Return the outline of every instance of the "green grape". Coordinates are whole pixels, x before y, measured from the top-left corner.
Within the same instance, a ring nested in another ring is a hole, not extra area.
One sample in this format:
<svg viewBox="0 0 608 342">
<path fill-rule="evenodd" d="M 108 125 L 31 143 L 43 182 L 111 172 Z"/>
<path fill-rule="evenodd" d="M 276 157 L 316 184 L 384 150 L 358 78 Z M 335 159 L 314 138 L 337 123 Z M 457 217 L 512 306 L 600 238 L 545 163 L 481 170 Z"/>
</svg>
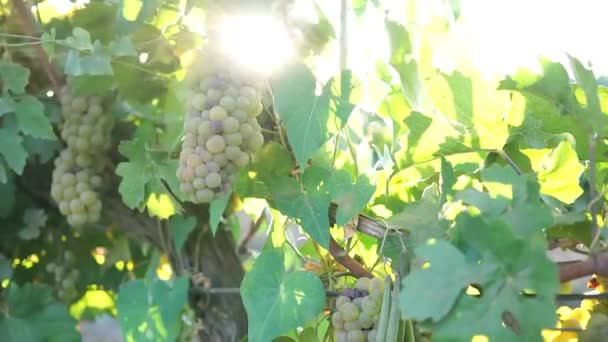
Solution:
<svg viewBox="0 0 608 342">
<path fill-rule="evenodd" d="M 371 295 L 376 295 L 380 297 L 382 296 L 384 288 L 384 281 L 378 278 L 372 278 L 369 282 L 369 291 Z"/>
<path fill-rule="evenodd" d="M 235 118 L 233 117 L 226 117 L 223 121 L 223 126 L 224 132 L 229 133 L 234 133 L 238 131 L 239 131 L 240 122 Z"/>
<path fill-rule="evenodd" d="M 206 185 L 210 188 L 215 188 L 220 186 L 221 184 L 221 176 L 217 173 L 210 173 L 206 176 L 205 181 Z"/>
<path fill-rule="evenodd" d="M 206 100 L 206 96 L 205 95 L 200 93 L 196 93 L 191 99 L 191 106 L 197 110 L 201 111 L 205 109 Z"/>
<path fill-rule="evenodd" d="M 193 187 L 198 190 L 201 189 L 206 188 L 206 183 L 204 178 L 195 178 L 193 182 L 192 183 Z"/>
<path fill-rule="evenodd" d="M 196 176 L 199 177 L 204 177 L 209 173 L 205 164 L 200 164 L 202 165 L 197 166 L 194 171 Z"/>
<path fill-rule="evenodd" d="M 368 313 L 369 315 L 373 315 L 379 313 L 381 308 L 379 297 L 370 295 L 370 296 L 363 297 L 361 304 L 361 307 L 362 311 Z"/>
<path fill-rule="evenodd" d="M 355 287 L 356 288 L 360 290 L 369 291 L 370 279 L 365 277 L 363 277 L 356 280 Z"/>
<path fill-rule="evenodd" d="M 368 341 L 371 342 L 376 342 L 377 330 L 375 329 L 373 329 L 368 332 Z"/>
<path fill-rule="evenodd" d="M 240 146 L 242 143 L 243 139 L 241 134 L 239 133 L 230 133 L 232 134 L 227 134 L 224 136 L 226 144 L 230 146 Z"/>
<path fill-rule="evenodd" d="M 374 320 L 372 316 L 368 313 L 366 312 L 362 312 L 359 316 L 359 318 L 358 319 L 360 324 L 363 329 L 367 329 L 371 328 L 374 324 Z"/>
<path fill-rule="evenodd" d="M 347 336 L 348 342 L 365 342 L 366 340 L 366 335 L 363 331 L 359 330 L 353 330 L 347 332 Z"/>
<path fill-rule="evenodd" d="M 332 326 L 336 329 L 343 329 L 344 325 L 344 321 L 342 318 L 342 314 L 338 311 L 336 312 L 334 312 L 331 316 L 331 320 Z"/>
<path fill-rule="evenodd" d="M 224 139 L 221 135 L 214 135 L 207 140 L 206 147 L 209 152 L 213 154 L 216 154 L 221 152 L 225 150 L 226 143 Z"/>
<path fill-rule="evenodd" d="M 223 107 L 219 106 L 214 106 L 210 111 L 209 116 L 211 120 L 218 121 L 224 120 L 227 116 L 227 112 L 226 111 Z"/>
<path fill-rule="evenodd" d="M 204 203 L 208 203 L 212 201 L 214 196 L 214 192 L 208 189 L 201 189 L 196 192 L 196 198 L 199 202 Z"/>
<path fill-rule="evenodd" d="M 360 330 L 363 328 L 357 318 L 356 320 L 350 321 L 345 321 L 344 325 L 344 329 L 347 331 Z"/>
<path fill-rule="evenodd" d="M 343 303 L 339 308 L 340 314 L 341 312 L 342 317 L 345 322 L 349 322 L 357 320 L 359 316 L 359 309 L 355 304 L 348 302 L 347 303 Z"/>
<path fill-rule="evenodd" d="M 334 335 L 335 342 L 349 342 L 347 338 L 347 332 L 345 331 L 339 330 L 335 330 Z"/>
</svg>

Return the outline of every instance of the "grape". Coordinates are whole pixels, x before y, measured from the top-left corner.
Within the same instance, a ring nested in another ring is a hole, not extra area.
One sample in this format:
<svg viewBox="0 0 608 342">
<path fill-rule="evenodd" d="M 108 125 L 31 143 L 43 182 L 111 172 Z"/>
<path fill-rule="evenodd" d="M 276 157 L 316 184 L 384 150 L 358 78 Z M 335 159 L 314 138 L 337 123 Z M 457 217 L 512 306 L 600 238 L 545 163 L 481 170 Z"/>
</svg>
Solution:
<svg viewBox="0 0 608 342">
<path fill-rule="evenodd" d="M 352 321 L 345 321 L 344 325 L 344 329 L 348 331 L 359 330 L 363 329 L 362 328 L 360 322 L 356 319 Z"/>
<path fill-rule="evenodd" d="M 204 178 L 195 178 L 193 182 L 192 183 L 193 187 L 198 190 L 206 187 L 206 183 Z"/>
<path fill-rule="evenodd" d="M 370 295 L 371 296 L 367 296 L 362 299 L 361 307 L 362 311 L 367 313 L 371 315 L 377 314 L 380 310 L 380 302 L 376 296 Z"/>
<path fill-rule="evenodd" d="M 365 342 L 366 340 L 366 335 L 363 331 L 359 330 L 353 330 L 347 332 L 347 338 L 348 342 Z"/>
<path fill-rule="evenodd" d="M 227 145 L 232 146 L 239 146 L 242 144 L 243 140 L 242 135 L 239 133 L 234 133 L 230 134 L 226 134 L 224 137 Z"/>
<path fill-rule="evenodd" d="M 346 303 L 350 303 L 350 299 L 348 297 L 344 296 L 339 296 L 336 301 L 336 307 L 339 309 L 342 305 Z"/>
<path fill-rule="evenodd" d="M 347 302 L 340 306 L 339 309 L 345 322 L 349 322 L 357 320 L 359 315 L 359 309 L 355 304 Z"/>
<path fill-rule="evenodd" d="M 384 288 L 384 282 L 379 278 L 372 278 L 369 282 L 369 289 L 371 294 L 380 296 L 381 298 Z"/>
<path fill-rule="evenodd" d="M 355 284 L 355 288 L 362 290 L 369 291 L 370 279 L 368 278 L 362 277 L 357 280 Z"/>
<path fill-rule="evenodd" d="M 368 332 L 368 341 L 371 342 L 376 342 L 377 330 L 375 329 L 373 329 Z"/>
<path fill-rule="evenodd" d="M 210 111 L 210 112 L 209 116 L 211 120 L 215 120 L 219 121 L 222 120 L 227 117 L 227 113 L 225 109 L 220 106 L 214 106 Z"/>
<path fill-rule="evenodd" d="M 224 132 L 229 133 L 234 133 L 238 131 L 239 131 L 239 127 L 240 123 L 239 122 L 236 118 L 232 117 L 226 117 L 223 122 L 223 124 Z"/>
<path fill-rule="evenodd" d="M 255 152 L 259 150 L 262 146 L 264 142 L 264 138 L 262 134 L 260 133 L 255 133 L 255 134 L 251 136 L 248 140 L 248 147 L 251 152 Z"/>
<path fill-rule="evenodd" d="M 343 329 L 344 325 L 344 321 L 340 312 L 334 312 L 331 317 L 331 322 L 335 329 Z"/>
<path fill-rule="evenodd" d="M 232 117 L 236 118 L 238 121 L 242 123 L 247 122 L 249 116 L 247 113 L 247 112 L 240 110 L 236 109 L 232 114 Z"/>
<path fill-rule="evenodd" d="M 360 324 L 363 329 L 367 329 L 371 328 L 374 324 L 374 320 L 373 318 L 370 314 L 366 312 L 362 312 L 359 316 L 358 320 Z"/>
<path fill-rule="evenodd" d="M 198 110 L 203 110 L 205 109 L 206 97 L 204 94 L 198 93 L 192 97 L 191 102 L 192 107 L 193 107 Z"/>
<path fill-rule="evenodd" d="M 198 177 L 205 177 L 208 173 L 208 171 L 206 165 L 202 164 L 204 165 L 200 165 L 195 168 L 195 175 Z"/>
<path fill-rule="evenodd" d="M 198 201 L 202 203 L 206 203 L 211 202 L 212 198 L 213 200 L 214 195 L 213 191 L 212 191 L 208 189 L 203 189 L 196 192 L 196 197 Z"/>
<path fill-rule="evenodd" d="M 229 96 L 225 96 L 221 98 L 220 103 L 221 106 L 228 111 L 233 111 L 236 107 L 236 103 L 233 97 Z"/>
<path fill-rule="evenodd" d="M 225 141 L 223 137 L 219 135 L 215 135 L 208 139 L 206 143 L 206 147 L 209 152 L 213 154 L 219 153 L 223 151 L 226 145 Z"/>
<path fill-rule="evenodd" d="M 211 133 L 216 134 L 220 134 L 224 132 L 225 130 L 224 121 L 211 121 L 210 124 L 210 129 Z"/>
<path fill-rule="evenodd" d="M 210 173 L 206 176 L 205 181 L 206 185 L 210 188 L 215 188 L 220 186 L 221 182 L 221 176 L 217 173 Z"/>
<path fill-rule="evenodd" d="M 227 146 L 225 150 L 225 155 L 228 160 L 235 160 L 239 158 L 240 157 L 241 149 L 235 146 Z"/>
<path fill-rule="evenodd" d="M 338 330 L 336 330 L 335 333 L 335 342 L 348 342 L 347 336 L 347 332 Z"/>
</svg>

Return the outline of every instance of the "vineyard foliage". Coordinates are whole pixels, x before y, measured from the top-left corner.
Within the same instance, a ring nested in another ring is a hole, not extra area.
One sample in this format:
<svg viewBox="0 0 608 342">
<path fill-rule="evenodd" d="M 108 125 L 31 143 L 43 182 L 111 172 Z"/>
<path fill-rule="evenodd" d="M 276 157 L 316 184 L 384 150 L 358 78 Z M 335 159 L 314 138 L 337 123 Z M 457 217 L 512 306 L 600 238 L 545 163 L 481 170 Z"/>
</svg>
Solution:
<svg viewBox="0 0 608 342">
<path fill-rule="evenodd" d="M 559 328 L 590 328 L 580 335 L 581 341 L 607 339 L 601 324 L 606 318 L 602 300 L 571 311 L 558 307 L 561 267 L 547 257 L 547 250 L 556 246 L 600 256 L 605 249 L 604 200 L 608 184 L 608 90 L 585 62 L 567 54 L 560 62 L 541 57 L 535 70 L 523 68 L 502 76 L 483 74 L 471 62 L 441 48 L 453 38 L 461 19 L 460 1 L 403 1 L 362 0 L 337 2 L 276 0 L 96 1 L 80 3 L 46 1 L 0 0 L 0 336 L 3 341 L 99 341 L 104 336 L 127 341 L 243 340 L 253 341 L 331 341 L 347 323 L 332 324 L 336 291 L 354 287 L 358 277 L 392 278 L 401 318 L 414 333 L 399 341 L 560 341 L 580 334 Z M 266 16 L 254 26 L 241 27 L 239 44 L 249 50 L 223 47 L 222 23 L 235 15 L 244 24 L 252 13 Z M 287 44 L 292 47 L 290 55 L 270 70 L 248 65 L 261 53 L 267 63 Z M 247 33 L 274 21 L 282 25 L 257 37 Z M 435 64 L 436 59 L 451 59 L 451 69 Z M 378 323 L 380 306 L 367 319 Z M 355 35 L 370 30 L 361 43 Z M 273 40 L 277 33 L 288 36 L 284 41 Z M 381 291 L 373 295 L 381 304 Z"/>
</svg>

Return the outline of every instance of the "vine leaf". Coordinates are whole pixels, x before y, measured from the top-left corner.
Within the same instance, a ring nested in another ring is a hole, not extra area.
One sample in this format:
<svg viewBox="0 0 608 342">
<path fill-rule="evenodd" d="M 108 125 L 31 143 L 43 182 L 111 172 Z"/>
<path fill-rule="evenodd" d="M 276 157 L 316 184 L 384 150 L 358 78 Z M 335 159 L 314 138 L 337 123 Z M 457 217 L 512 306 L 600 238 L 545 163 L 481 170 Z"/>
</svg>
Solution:
<svg viewBox="0 0 608 342">
<path fill-rule="evenodd" d="M 190 217 L 179 215 L 175 215 L 169 219 L 169 228 L 176 252 L 181 250 L 188 236 L 196 226 L 197 220 L 195 216 Z"/>
<path fill-rule="evenodd" d="M 298 64 L 286 71 L 282 78 L 272 83 L 275 90 L 275 102 L 277 110 L 280 114 L 286 126 L 287 136 L 298 165 L 306 165 L 307 161 L 324 143 L 328 141 L 332 134 L 331 129 L 335 132 L 344 126 L 354 106 L 350 102 L 353 79 L 348 71 L 343 73 L 344 84 L 339 84 L 341 76 L 334 77 L 326 83 L 320 96 L 315 95 L 316 81 L 313 74 L 306 66 Z"/>
<path fill-rule="evenodd" d="M 579 161 L 579 157 L 570 142 L 564 140 L 554 149 L 532 150 L 524 152 L 530 159 L 533 170 L 537 173 L 537 177 L 541 187 L 541 193 L 554 197 L 567 204 L 571 204 L 583 193 L 583 189 L 579 186 L 579 177 L 584 171 L 584 167 Z"/>
<path fill-rule="evenodd" d="M 10 316 L 0 315 L 0 335 L 3 336 L 3 341 L 12 342 L 28 342 L 45 341 L 54 342 L 79 340 L 79 336 L 75 328 L 77 324 L 70 315 L 66 306 L 54 300 L 51 288 L 46 285 L 29 283 L 20 287 L 12 282 L 6 291 L 5 302 L 8 306 Z"/>
<path fill-rule="evenodd" d="M 0 128 L 0 154 L 4 159 L 10 168 L 16 173 L 20 175 L 22 172 L 25 166 L 28 154 L 22 144 L 22 139 L 15 130 L 7 127 L 3 128 Z"/>
<path fill-rule="evenodd" d="M 27 95 L 15 104 L 15 111 L 16 117 L 19 127 L 23 133 L 34 137 L 55 140 L 56 138 L 48 119 L 45 115 L 43 105 L 35 97 Z"/>
<path fill-rule="evenodd" d="M 429 239 L 439 239 L 444 238 L 448 228 L 448 222 L 439 217 L 442 206 L 437 191 L 436 185 L 431 185 L 425 189 L 420 200 L 415 202 L 407 203 L 404 209 L 387 220 L 389 226 L 404 230 L 408 232 L 407 242 L 409 246 L 413 247 L 424 243 Z"/>
<path fill-rule="evenodd" d="M 27 240 L 31 240 L 39 237 L 40 233 L 40 228 L 46 226 L 47 216 L 43 209 L 27 208 L 23 215 L 23 219 L 24 227 L 18 232 L 18 236 L 22 239 Z"/>
<path fill-rule="evenodd" d="M 449 257 L 445 257 L 446 242 L 434 244 L 442 247 L 425 246 L 423 252 L 430 261 L 430 267 L 414 272 L 404 279 L 404 287 L 402 305 L 408 318 L 425 319 L 432 318 L 433 332 L 438 341 L 461 340 L 469 340 L 476 335 L 485 335 L 491 340 L 505 341 L 510 340 L 541 341 L 540 330 L 554 323 L 556 309 L 553 297 L 559 287 L 556 266 L 546 257 L 546 243 L 543 236 L 538 235 L 524 239 L 516 237 L 509 225 L 503 219 L 494 219 L 463 212 L 456 219 L 453 231 L 455 241 L 459 241 L 463 252 L 453 253 Z M 423 274 L 428 277 L 427 289 L 435 284 L 443 287 L 432 292 L 447 292 L 453 295 L 458 289 L 457 301 L 446 316 L 437 320 L 438 315 L 418 311 L 425 307 L 442 306 L 432 298 L 425 298 L 417 292 L 412 292 L 410 281 L 419 286 L 422 275 L 415 274 Z M 454 274 L 470 274 L 475 272 L 474 277 L 465 279 L 479 289 L 480 296 L 472 296 L 462 293 L 464 280 L 454 282 Z M 504 323 L 516 324 L 517 329 L 505 328 Z M 473 325 L 467 323 L 473 319 L 481 323 Z M 509 322 L 504 322 L 505 316 L 509 318 Z M 466 254 L 466 263 L 461 262 Z M 456 265 L 453 260 L 459 260 Z"/>
<path fill-rule="evenodd" d="M 153 175 L 152 166 L 147 159 L 145 153 L 141 153 L 144 148 L 144 140 L 137 139 L 133 141 L 122 142 L 119 146 L 120 153 L 129 158 L 129 162 L 123 162 L 117 165 L 116 173 L 123 178 L 120 184 L 118 190 L 122 197 L 123 201 L 128 207 L 132 209 L 138 206 L 144 200 L 145 192 L 145 185 L 152 179 Z"/>
<path fill-rule="evenodd" d="M 485 273 L 491 272 L 494 268 L 489 268 L 485 265 L 467 265 L 465 257 L 459 250 L 448 242 L 443 240 L 430 240 L 415 250 L 416 255 L 430 265 L 412 273 L 403 279 L 400 297 L 400 304 L 406 317 L 418 319 L 422 321 L 428 319 L 436 322 L 442 319 L 448 313 L 464 290 L 469 284 L 479 282 Z M 448 287 L 438 279 L 450 279 Z"/>
<path fill-rule="evenodd" d="M 210 204 L 209 208 L 210 214 L 209 222 L 211 231 L 213 235 L 215 235 L 224 212 L 226 208 L 231 197 L 231 193 L 225 193 L 219 197 L 214 199 Z"/>
<path fill-rule="evenodd" d="M 344 170 L 338 170 L 328 179 L 326 186 L 332 199 L 337 203 L 336 224 L 342 226 L 364 209 L 374 193 L 376 188 L 370 184 L 369 179 L 365 176 L 359 176 L 353 185 L 350 174 Z"/>
<path fill-rule="evenodd" d="M 299 271 L 286 273 L 284 263 L 284 256 L 281 251 L 273 249 L 263 251 L 255 261 L 254 265 L 250 272 L 246 274 L 241 286 L 241 292 L 244 304 L 249 320 L 248 337 L 250 342 L 263 342 L 268 341 L 297 327 L 302 326 L 319 314 L 325 305 L 325 290 L 321 281 L 314 273 L 306 271 Z"/>
<path fill-rule="evenodd" d="M 329 218 L 328 214 L 330 203 L 330 198 L 325 194 L 315 190 L 305 191 L 302 190 L 299 183 L 293 178 L 284 177 L 276 181 L 271 194 L 273 206 L 287 216 L 299 219 L 302 227 L 315 241 L 325 248 L 329 248 Z"/>
<path fill-rule="evenodd" d="M 20 95 L 25 93 L 25 88 L 28 83 L 30 72 L 30 70 L 18 64 L 3 60 L 0 60 L 0 78 L 2 81 L 4 89 L 9 91 L 16 95 Z"/>
<path fill-rule="evenodd" d="M 155 336 L 165 341 L 174 341 L 178 335 L 181 322 L 180 313 L 186 304 L 189 284 L 188 278 L 184 277 L 174 278 L 171 282 L 166 282 L 155 279 L 139 279 L 123 284 L 120 289 L 116 305 L 120 324 L 126 339 L 138 341 L 144 339 L 148 336 Z M 146 329 L 139 329 L 143 324 Z"/>
</svg>

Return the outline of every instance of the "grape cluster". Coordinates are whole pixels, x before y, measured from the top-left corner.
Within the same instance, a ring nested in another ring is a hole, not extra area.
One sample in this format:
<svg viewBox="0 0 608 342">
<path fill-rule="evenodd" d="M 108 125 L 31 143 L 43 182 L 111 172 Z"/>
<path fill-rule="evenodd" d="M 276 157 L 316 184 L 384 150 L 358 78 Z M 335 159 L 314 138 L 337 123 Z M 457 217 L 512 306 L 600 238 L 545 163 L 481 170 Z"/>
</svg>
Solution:
<svg viewBox="0 0 608 342">
<path fill-rule="evenodd" d="M 102 206 L 99 192 L 103 182 L 102 175 L 108 161 L 105 153 L 110 146 L 110 135 L 113 124 L 113 119 L 104 113 L 100 97 L 83 97 L 73 96 L 67 86 L 61 93 L 61 103 L 64 120 L 61 132 L 61 138 L 67 143 L 67 148 L 63 150 L 55 161 L 55 167 L 52 177 L 51 196 L 58 203 L 60 212 L 66 217 L 69 224 L 73 226 L 78 226 L 88 223 L 93 223 L 99 220 Z"/>
<path fill-rule="evenodd" d="M 78 295 L 76 284 L 79 276 L 79 272 L 75 267 L 75 257 L 71 251 L 65 251 L 63 254 L 63 258 L 61 262 L 55 263 L 52 262 L 46 265 L 47 272 L 55 274 L 54 275 L 55 282 L 59 285 L 58 295 L 59 299 L 65 302 L 72 302 Z"/>
<path fill-rule="evenodd" d="M 342 294 L 336 301 L 336 311 L 332 314 L 331 319 L 332 324 L 335 330 L 335 342 L 376 342 L 376 329 L 380 316 L 384 286 L 383 281 L 377 278 L 361 278 L 356 281 L 355 288 L 345 289 Z"/>
<path fill-rule="evenodd" d="M 181 189 L 193 203 L 208 203 L 218 196 L 231 191 L 231 185 L 235 180 L 238 169 L 247 165 L 255 153 L 262 147 L 264 140 L 262 129 L 257 120 L 263 109 L 260 85 L 248 80 L 226 65 L 214 60 L 212 54 L 200 52 L 195 58 L 188 72 L 186 81 L 188 86 L 187 115 L 184 121 L 184 135 L 177 174 L 181 184 Z"/>
</svg>

